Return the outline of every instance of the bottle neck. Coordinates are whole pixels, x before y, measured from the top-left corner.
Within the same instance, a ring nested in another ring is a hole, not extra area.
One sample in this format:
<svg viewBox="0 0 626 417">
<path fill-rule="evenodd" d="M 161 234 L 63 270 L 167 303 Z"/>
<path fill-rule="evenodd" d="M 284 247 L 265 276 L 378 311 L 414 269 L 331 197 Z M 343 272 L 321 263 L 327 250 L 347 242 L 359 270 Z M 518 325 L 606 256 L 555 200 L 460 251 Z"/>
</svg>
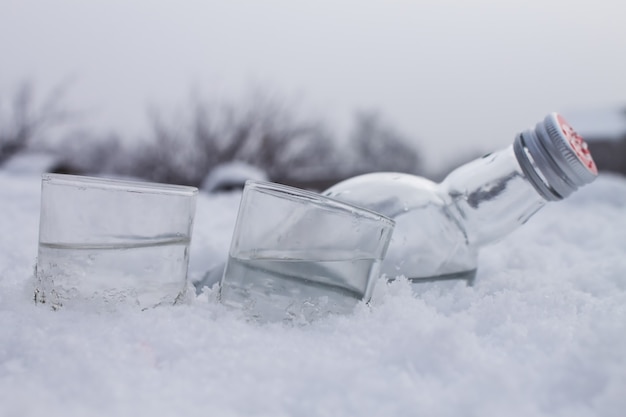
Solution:
<svg viewBox="0 0 626 417">
<path fill-rule="evenodd" d="M 450 209 L 466 231 L 468 241 L 472 245 L 480 246 L 500 239 L 524 223 L 547 202 L 537 191 L 522 170 L 514 152 L 513 145 L 502 150 L 489 154 L 462 166 L 450 173 L 441 184 L 440 189 L 450 200 Z"/>
</svg>

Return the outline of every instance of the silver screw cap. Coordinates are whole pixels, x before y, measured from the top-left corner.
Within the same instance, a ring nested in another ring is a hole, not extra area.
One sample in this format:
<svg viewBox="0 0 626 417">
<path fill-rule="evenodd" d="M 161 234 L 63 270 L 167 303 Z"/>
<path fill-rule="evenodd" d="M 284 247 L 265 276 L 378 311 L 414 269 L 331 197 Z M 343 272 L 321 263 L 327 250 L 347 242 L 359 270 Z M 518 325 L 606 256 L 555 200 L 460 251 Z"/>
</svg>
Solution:
<svg viewBox="0 0 626 417">
<path fill-rule="evenodd" d="M 552 201 L 565 198 L 582 186 L 592 182 L 598 175 L 597 168 L 585 141 L 569 124 L 562 116 L 556 113 L 552 113 L 532 129 L 526 130 L 517 136 L 514 143 L 514 149 L 516 157 L 524 173 L 540 194 L 546 199 Z"/>
</svg>

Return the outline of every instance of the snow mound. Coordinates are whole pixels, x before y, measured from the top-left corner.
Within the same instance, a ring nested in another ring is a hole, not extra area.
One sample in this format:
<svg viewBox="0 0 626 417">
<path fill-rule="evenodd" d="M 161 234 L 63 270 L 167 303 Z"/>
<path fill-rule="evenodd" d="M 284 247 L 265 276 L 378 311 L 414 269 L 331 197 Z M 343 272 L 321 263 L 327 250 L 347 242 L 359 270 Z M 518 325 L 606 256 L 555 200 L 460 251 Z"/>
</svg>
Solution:
<svg viewBox="0 0 626 417">
<path fill-rule="evenodd" d="M 240 161 L 235 161 L 219 165 L 211 170 L 201 185 L 201 189 L 208 192 L 214 192 L 238 190 L 242 189 L 247 179 L 253 180 L 268 181 L 267 174 L 259 168 Z"/>
<path fill-rule="evenodd" d="M 474 288 L 459 284 L 444 291 L 434 287 L 415 297 L 406 281 L 378 282 L 371 305 L 360 305 L 352 315 L 328 318 L 306 326 L 249 323 L 216 302 L 214 289 L 209 289 L 183 305 L 136 311 L 102 313 L 64 309 L 54 312 L 31 302 L 31 278 L 37 250 L 40 178 L 0 173 L 0 366 L 0 415 L 5 416 L 291 416 L 337 415 L 342 416 L 622 416 L 626 404 L 626 178 L 603 176 L 565 201 L 548 205 L 522 228 L 481 252 L 479 273 Z M 199 277 L 226 257 L 240 194 L 199 195 L 190 264 L 190 277 Z"/>
</svg>

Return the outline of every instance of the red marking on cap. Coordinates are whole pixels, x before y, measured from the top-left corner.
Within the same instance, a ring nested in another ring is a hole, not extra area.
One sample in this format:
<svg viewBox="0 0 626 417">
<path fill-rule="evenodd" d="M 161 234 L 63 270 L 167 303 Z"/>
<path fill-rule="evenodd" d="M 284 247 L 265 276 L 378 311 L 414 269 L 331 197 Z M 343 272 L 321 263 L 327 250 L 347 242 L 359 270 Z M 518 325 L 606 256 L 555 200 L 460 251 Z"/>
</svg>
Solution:
<svg viewBox="0 0 626 417">
<path fill-rule="evenodd" d="M 577 133 L 561 115 L 557 114 L 556 118 L 559 124 L 561 131 L 572 149 L 581 162 L 593 173 L 597 175 L 598 172 L 597 167 L 588 148 L 588 146 L 584 139 Z"/>
</svg>

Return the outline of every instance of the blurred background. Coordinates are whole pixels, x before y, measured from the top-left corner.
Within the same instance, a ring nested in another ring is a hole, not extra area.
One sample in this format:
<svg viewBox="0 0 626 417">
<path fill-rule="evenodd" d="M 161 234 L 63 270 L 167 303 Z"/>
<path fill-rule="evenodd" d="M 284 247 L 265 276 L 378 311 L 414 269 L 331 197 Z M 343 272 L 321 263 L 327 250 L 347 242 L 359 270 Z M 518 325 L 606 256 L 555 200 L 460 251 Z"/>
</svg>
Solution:
<svg viewBox="0 0 626 417">
<path fill-rule="evenodd" d="M 458 0 L 262 0 L 136 0 L 131 2 L 118 0 L 0 0 L 0 168 L 18 171 L 45 170 L 83 174 L 133 177 L 156 181 L 214 187 L 238 176 L 263 176 L 278 182 L 320 190 L 339 180 L 362 172 L 386 170 L 410 172 L 436 179 L 467 160 L 510 144 L 516 133 L 535 124 L 551 111 L 561 111 L 588 141 L 601 169 L 626 173 L 626 6 L 618 0 L 573 1 L 555 0 L 466 1 Z"/>
</svg>

